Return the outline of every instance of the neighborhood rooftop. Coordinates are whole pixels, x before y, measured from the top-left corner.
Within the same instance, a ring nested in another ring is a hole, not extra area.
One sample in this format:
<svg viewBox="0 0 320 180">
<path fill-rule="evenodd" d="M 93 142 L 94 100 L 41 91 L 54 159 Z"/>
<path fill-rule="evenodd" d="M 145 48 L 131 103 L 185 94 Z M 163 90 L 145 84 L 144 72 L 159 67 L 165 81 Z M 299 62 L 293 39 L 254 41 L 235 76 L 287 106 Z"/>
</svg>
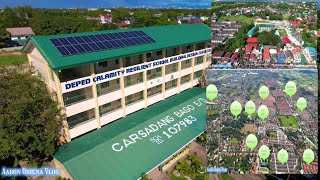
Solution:
<svg viewBox="0 0 320 180">
<path fill-rule="evenodd" d="M 201 42 L 210 41 L 210 28 L 203 24 L 184 24 L 180 25 L 158 26 L 151 27 L 112 30 L 80 33 L 57 35 L 45 36 L 32 36 L 29 41 L 22 50 L 22 52 L 27 52 L 30 48 L 32 44 L 37 48 L 53 70 L 60 70 L 84 65 L 109 60 L 155 51 L 187 45 Z M 109 50 L 105 50 L 82 54 L 67 56 L 62 55 L 49 39 L 60 38 L 101 34 L 107 33 L 126 32 L 130 32 L 132 31 L 141 31 L 152 38 L 156 42 L 141 45 L 131 46 Z"/>
<path fill-rule="evenodd" d="M 20 27 L 18 28 L 6 28 L 6 32 L 7 31 L 11 33 L 11 36 L 15 36 L 30 35 L 35 35 L 35 34 L 30 27 Z"/>
</svg>

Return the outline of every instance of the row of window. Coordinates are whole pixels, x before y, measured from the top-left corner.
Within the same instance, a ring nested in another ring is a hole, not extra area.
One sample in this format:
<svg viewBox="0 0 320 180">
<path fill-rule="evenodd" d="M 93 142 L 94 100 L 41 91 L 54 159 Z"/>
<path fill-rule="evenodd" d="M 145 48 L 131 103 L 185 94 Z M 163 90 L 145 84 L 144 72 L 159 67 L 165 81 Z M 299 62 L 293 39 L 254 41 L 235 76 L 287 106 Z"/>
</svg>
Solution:
<svg viewBox="0 0 320 180">
<path fill-rule="evenodd" d="M 70 105 L 93 97 L 92 92 L 92 88 L 90 87 L 92 86 L 73 91 L 69 92 L 63 94 L 63 97 L 65 106 L 69 106 Z M 116 79 L 114 80 L 108 81 L 97 85 L 97 95 L 99 96 L 112 92 L 116 91 L 120 89 L 120 79 Z M 143 81 L 143 72 L 128 76 L 124 77 L 124 86 L 127 87 L 137 84 L 142 83 Z M 149 80 L 154 79 L 158 77 L 161 77 L 162 73 L 162 67 L 150 70 L 147 71 L 147 80 Z M 190 81 L 190 75 L 186 75 L 189 77 L 181 77 L 181 84 L 186 83 L 184 82 Z M 202 71 L 197 71 L 199 72 L 195 72 L 195 78 L 196 78 L 202 75 Z M 177 69 L 176 65 L 172 65 L 172 67 L 170 71 L 174 72 L 178 71 L 175 69 Z M 171 83 L 176 83 L 174 79 Z M 176 84 L 171 85 L 175 87 Z M 170 88 L 171 87 L 166 87 L 166 89 Z M 197 77 L 197 73 L 201 73 L 198 75 Z"/>
<path fill-rule="evenodd" d="M 85 66 L 78 67 L 62 70 L 59 73 L 59 77 L 61 82 L 64 82 L 82 77 L 91 76 L 90 65 L 83 65 Z M 109 60 L 102 62 L 101 62 L 94 64 L 95 69 L 95 73 L 97 74 L 117 69 L 119 69 L 121 65 L 119 59 L 115 59 L 113 60 Z M 143 63 L 143 55 L 141 55 L 143 54 L 126 57 L 123 60 L 123 67 L 133 66 L 134 65 Z M 146 58 L 147 62 L 153 61 L 164 57 L 163 51 L 161 49 L 160 51 L 150 52 L 151 53 L 146 53 Z M 179 52 L 179 48 L 173 48 L 171 49 L 166 49 L 165 52 L 166 57 L 169 57 L 174 56 L 180 54 Z M 191 45 L 187 45 L 182 47 L 182 54 L 187 53 L 192 51 L 193 49 Z M 205 47 L 205 43 L 203 42 L 204 43 L 199 43 L 194 45 L 196 50 L 204 49 Z"/>
<path fill-rule="evenodd" d="M 87 121 L 95 118 L 94 108 L 90 110 L 86 111 L 67 118 L 67 120 L 70 129 L 76 126 L 77 125 Z M 107 103 L 103 105 L 99 106 L 99 113 L 100 117 L 101 117 L 115 110 L 117 110 L 121 108 L 121 99 L 119 99 L 112 102 Z M 143 100 L 144 98 L 143 91 L 141 91 L 134 94 L 125 97 L 125 102 L 126 106 L 127 106 L 135 102 L 138 102 Z M 162 86 L 161 84 L 159 85 L 151 88 L 147 90 L 147 96 L 148 98 L 155 95 L 163 93 L 162 92 Z M 169 82 L 165 83 L 165 88 L 166 90 L 177 87 L 177 79 L 176 79 Z M 181 77 L 181 84 L 185 83 L 190 82 L 191 76 L 190 74 L 185 76 Z M 202 71 L 199 71 L 195 73 L 195 77 L 199 77 L 202 75 Z"/>
</svg>

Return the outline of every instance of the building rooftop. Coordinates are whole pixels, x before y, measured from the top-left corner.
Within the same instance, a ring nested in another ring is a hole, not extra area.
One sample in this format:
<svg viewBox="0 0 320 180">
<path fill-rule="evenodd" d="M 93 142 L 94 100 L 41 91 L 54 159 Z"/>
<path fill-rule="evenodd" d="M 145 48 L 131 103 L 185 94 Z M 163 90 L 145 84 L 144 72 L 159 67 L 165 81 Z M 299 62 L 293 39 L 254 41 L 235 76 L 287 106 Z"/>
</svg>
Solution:
<svg viewBox="0 0 320 180">
<path fill-rule="evenodd" d="M 215 51 L 212 55 L 212 57 L 223 57 L 225 53 L 225 51 Z"/>
<path fill-rule="evenodd" d="M 247 43 L 258 43 L 259 42 L 258 38 L 254 37 L 250 37 L 247 39 Z"/>
<path fill-rule="evenodd" d="M 35 35 L 35 34 L 31 28 L 29 27 L 19 27 L 17 28 L 6 28 L 6 31 L 10 32 L 11 36 L 18 36 L 31 35 Z"/>
<path fill-rule="evenodd" d="M 109 179 L 138 179 L 142 172 L 148 172 L 174 154 L 206 130 L 206 105 L 205 101 L 206 97 L 204 88 L 192 88 L 157 103 L 147 108 L 134 113 L 92 132 L 73 140 L 69 143 L 61 146 L 53 156 L 65 167 L 73 179 L 102 179 L 106 177 Z M 189 113 L 185 114 L 179 118 L 174 113 L 189 105 L 191 105 L 195 108 Z M 191 115 L 197 119 L 190 124 L 182 125 L 181 121 Z M 174 117 L 174 120 L 160 127 L 159 122 L 168 116 Z M 119 143 L 115 148 L 120 149 L 120 143 L 124 148 L 120 151 L 115 151 L 112 147 L 114 143 Z M 155 141 L 157 136 L 161 136 L 163 142 L 159 144 Z M 177 133 L 171 129 L 174 134 L 169 132 L 169 127 L 176 127 Z M 163 131 L 170 134 L 170 138 L 163 134 Z M 175 124 L 181 124 L 179 131 Z M 124 144 L 125 139 L 128 144 L 126 148 Z M 201 97 L 202 106 L 198 104 Z M 149 128 L 148 136 L 146 133 Z M 135 137 L 135 141 L 131 140 Z M 197 106 L 194 102 L 197 102 Z"/>
<path fill-rule="evenodd" d="M 90 32 L 45 36 L 32 36 L 22 50 L 22 52 L 28 52 L 31 46 L 36 46 L 42 55 L 47 61 L 50 67 L 54 70 L 60 70 L 84 65 L 123 57 L 165 49 L 207 41 L 210 41 L 211 28 L 202 23 L 200 24 L 185 24 L 179 25 L 157 26 L 152 27 L 136 28 L 112 30 L 91 32 Z M 137 31 L 137 30 L 142 31 L 157 42 L 147 44 L 114 49 L 75 55 L 69 56 L 62 56 L 56 47 L 51 43 L 50 39 L 54 38 L 58 38 L 78 36 L 92 35 L 106 33 L 124 32 Z"/>
<path fill-rule="evenodd" d="M 269 61 L 270 59 L 270 49 L 268 48 L 264 48 L 264 50 L 263 59 Z"/>
</svg>

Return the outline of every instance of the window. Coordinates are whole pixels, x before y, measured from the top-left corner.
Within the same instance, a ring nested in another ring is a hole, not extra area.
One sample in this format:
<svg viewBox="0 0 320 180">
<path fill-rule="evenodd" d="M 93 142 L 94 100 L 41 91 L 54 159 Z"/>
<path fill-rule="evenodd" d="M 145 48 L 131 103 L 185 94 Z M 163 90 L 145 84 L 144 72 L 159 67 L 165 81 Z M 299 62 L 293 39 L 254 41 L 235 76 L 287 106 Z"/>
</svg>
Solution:
<svg viewBox="0 0 320 180">
<path fill-rule="evenodd" d="M 71 129 L 83 123 L 93 119 L 94 117 L 95 119 L 95 114 L 94 109 L 92 109 L 87 111 L 68 117 L 67 116 L 67 121 L 70 129 Z"/>
<path fill-rule="evenodd" d="M 139 64 L 142 64 L 143 62 L 143 55 L 141 53 L 139 56 Z"/>
<path fill-rule="evenodd" d="M 110 106 L 111 106 L 111 102 L 110 102 L 108 103 L 107 103 L 103 105 L 102 104 L 102 108 L 106 108 Z"/>
<path fill-rule="evenodd" d="M 103 105 L 99 106 L 99 112 L 100 116 L 102 116 L 112 111 L 120 108 L 121 106 L 121 100 L 119 99 L 117 100 L 116 100 L 112 102 L 107 103 Z"/>
<path fill-rule="evenodd" d="M 203 63 L 203 60 L 204 56 L 198 56 L 200 57 L 196 57 L 196 63 L 197 65 Z"/>
<path fill-rule="evenodd" d="M 191 48 L 191 45 L 187 45 L 186 48 L 188 50 L 192 49 Z"/>
<path fill-rule="evenodd" d="M 195 78 L 201 77 L 202 75 L 202 70 L 198 71 L 194 73 Z"/>
<path fill-rule="evenodd" d="M 173 72 L 176 72 L 177 70 L 177 63 L 174 63 L 173 66 Z"/>
<path fill-rule="evenodd" d="M 184 64 L 189 64 L 190 63 L 190 59 L 186 60 L 185 60 Z"/>
<path fill-rule="evenodd" d="M 173 55 L 177 55 L 178 54 L 177 49 L 178 48 L 173 48 Z"/>
<path fill-rule="evenodd" d="M 125 97 L 126 103 L 126 105 L 128 105 L 135 102 L 142 100 L 143 100 L 143 91 L 140 91 L 140 92 L 133 94 L 129 96 Z"/>
<path fill-rule="evenodd" d="M 131 76 L 126 76 L 125 79 L 126 82 L 125 83 L 126 86 L 130 86 L 131 84 Z"/>
<path fill-rule="evenodd" d="M 147 90 L 147 95 L 148 97 L 153 95 L 161 93 L 162 89 L 162 84 L 159 85 L 154 87 L 153 87 Z"/>
<path fill-rule="evenodd" d="M 162 68 L 160 67 L 158 68 L 156 68 L 156 72 L 158 73 L 161 72 Z"/>
<path fill-rule="evenodd" d="M 147 53 L 146 56 L 148 58 L 149 58 L 153 55 L 151 53 Z"/>
<path fill-rule="evenodd" d="M 93 98 L 92 97 L 92 91 L 91 87 L 86 87 L 81 89 L 69 92 L 63 94 L 63 98 L 65 106 L 69 106 L 69 105 L 83 101 L 87 99 Z"/>
<path fill-rule="evenodd" d="M 125 66 L 128 67 L 126 66 L 131 66 L 131 64 L 130 57 L 126 57 L 125 60 L 126 61 Z"/>
<path fill-rule="evenodd" d="M 156 54 L 157 56 L 161 56 L 162 55 L 162 51 L 157 51 Z"/>
<path fill-rule="evenodd" d="M 150 75 L 151 74 L 151 70 L 148 70 L 147 73 L 147 75 Z"/>
<path fill-rule="evenodd" d="M 190 82 L 191 76 L 190 74 L 182 77 L 181 78 L 181 84 L 183 84 L 189 82 Z"/>
<path fill-rule="evenodd" d="M 104 62 L 100 62 L 99 61 L 98 66 L 104 67 L 107 67 L 108 66 L 108 62 L 106 61 Z"/>
<path fill-rule="evenodd" d="M 109 85 L 109 82 L 103 82 L 105 83 L 101 83 L 101 88 L 105 88 L 109 87 L 110 83 Z"/>
<path fill-rule="evenodd" d="M 170 81 L 166 83 L 165 84 L 165 89 L 169 89 L 177 86 L 177 79 Z"/>
<path fill-rule="evenodd" d="M 116 59 L 115 62 L 116 65 L 120 64 L 119 63 L 119 59 Z"/>
</svg>

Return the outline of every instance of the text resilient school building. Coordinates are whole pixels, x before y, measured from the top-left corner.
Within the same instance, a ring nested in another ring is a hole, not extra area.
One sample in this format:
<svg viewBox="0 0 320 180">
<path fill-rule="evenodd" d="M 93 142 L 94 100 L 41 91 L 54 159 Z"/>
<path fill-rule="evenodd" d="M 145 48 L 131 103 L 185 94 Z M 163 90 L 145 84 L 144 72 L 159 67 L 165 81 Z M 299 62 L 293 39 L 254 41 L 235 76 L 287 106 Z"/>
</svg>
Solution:
<svg viewBox="0 0 320 180">
<path fill-rule="evenodd" d="M 54 155 L 56 166 L 62 168 L 62 176 L 75 179 L 137 179 L 142 172 L 148 172 L 157 167 L 165 167 L 174 154 L 182 151 L 185 147 L 205 130 L 206 119 L 205 104 L 205 89 L 192 87 L 198 85 L 205 68 L 211 64 L 210 59 L 211 49 L 207 47 L 210 40 L 210 28 L 203 24 L 189 24 L 103 31 L 47 36 L 35 36 L 30 38 L 22 51 L 27 53 L 29 62 L 43 78 L 51 92 L 55 92 L 58 101 L 66 115 L 65 129 L 67 138 L 70 142 L 60 148 Z"/>
</svg>

